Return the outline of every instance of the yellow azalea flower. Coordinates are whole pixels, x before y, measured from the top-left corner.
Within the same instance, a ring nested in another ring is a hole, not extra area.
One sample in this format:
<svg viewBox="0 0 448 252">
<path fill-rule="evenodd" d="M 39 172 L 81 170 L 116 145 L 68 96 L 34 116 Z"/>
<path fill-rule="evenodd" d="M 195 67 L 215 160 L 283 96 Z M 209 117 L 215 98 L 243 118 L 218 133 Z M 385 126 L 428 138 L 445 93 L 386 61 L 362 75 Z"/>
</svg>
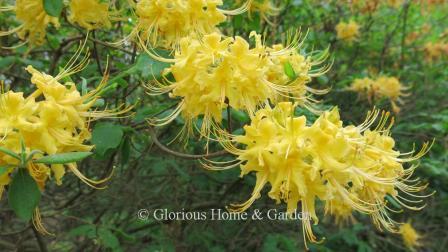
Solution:
<svg viewBox="0 0 448 252">
<path fill-rule="evenodd" d="M 69 68 L 59 73 L 56 77 L 40 72 L 31 66 L 25 68 L 31 75 L 31 81 L 37 89 L 25 98 L 24 93 L 11 91 L 4 92 L 1 85 L 0 100 L 0 146 L 10 150 L 15 153 L 22 153 L 22 141 L 27 154 L 37 151 L 36 158 L 47 155 L 71 152 L 80 152 L 89 151 L 94 147 L 87 144 L 91 137 L 89 126 L 90 122 L 99 118 L 113 117 L 129 111 L 132 107 L 122 110 L 116 109 L 112 110 L 98 111 L 92 109 L 106 83 L 106 75 L 96 88 L 82 95 L 76 88 L 75 84 L 71 82 L 61 83 L 61 80 L 76 72 L 81 71 L 87 62 L 89 54 L 78 64 L 74 64 L 82 51 L 82 49 L 77 51 L 68 64 Z M 108 178 L 97 181 L 86 178 L 78 169 L 76 163 L 70 163 L 62 165 L 48 165 L 34 162 L 30 160 L 26 165 L 30 175 L 34 179 L 41 190 L 44 190 L 47 179 L 53 176 L 57 185 L 61 185 L 66 168 L 91 187 L 98 188 L 99 184 L 104 183 Z M 0 151 L 0 167 L 7 167 L 7 171 L 0 176 L 0 197 L 6 185 L 10 183 L 10 175 L 21 165 L 18 160 Z M 42 232 L 47 233 L 39 221 L 38 211 L 36 211 L 33 220 L 36 227 Z"/>
<path fill-rule="evenodd" d="M 325 214 L 333 216 L 335 219 L 336 224 L 343 225 L 341 224 L 347 223 L 347 224 L 355 222 L 355 220 L 352 214 L 353 213 L 353 209 L 349 204 L 345 203 L 343 199 L 341 198 L 336 198 L 331 200 L 327 200 L 325 203 Z"/>
<path fill-rule="evenodd" d="M 347 0 L 347 1 L 350 5 L 352 9 L 352 11 L 359 10 L 363 13 L 372 13 L 376 11 L 380 4 L 380 1 L 382 0 Z"/>
<path fill-rule="evenodd" d="M 398 8 L 403 5 L 404 1 L 405 0 L 387 0 L 387 5 L 394 8 Z"/>
<path fill-rule="evenodd" d="M 203 116 L 203 122 L 200 132 L 204 137 L 219 130 L 219 124 L 222 119 L 222 110 L 230 106 L 235 109 L 252 113 L 270 100 L 274 102 L 281 99 L 290 98 L 299 101 L 303 106 L 310 107 L 312 102 L 309 97 L 309 93 L 321 93 L 306 86 L 313 77 L 325 72 L 327 68 L 311 69 L 314 65 L 322 63 L 326 55 L 318 57 L 316 62 L 313 57 L 300 55 L 297 51 L 297 40 L 287 47 L 279 46 L 269 48 L 262 44 L 261 36 L 251 32 L 251 37 L 255 39 L 255 46 L 251 48 L 248 42 L 241 37 L 229 38 L 223 38 L 218 32 L 205 36 L 201 41 L 188 38 L 181 39 L 180 49 L 175 52 L 171 67 L 165 70 L 165 74 L 171 73 L 174 77 L 174 81 L 165 80 L 161 83 L 156 81 L 147 85 L 150 94 L 155 95 L 169 92 L 171 98 L 181 98 L 180 103 L 173 113 L 166 118 L 151 120 L 154 125 L 165 125 L 181 114 L 186 123 L 184 133 L 191 133 L 194 120 Z M 297 76 L 292 80 L 285 72 L 285 62 L 290 62 L 291 70 Z"/>
<path fill-rule="evenodd" d="M 0 36 L 8 35 L 16 32 L 18 37 L 31 45 L 41 45 L 44 43 L 46 34 L 46 29 L 50 23 L 57 28 L 60 26 L 59 22 L 57 17 L 53 17 L 48 15 L 45 11 L 43 7 L 43 0 L 17 0 L 14 7 L 3 7 L 0 11 L 15 11 L 17 20 L 23 24 L 9 31 L 5 32 L 0 32 Z"/>
<path fill-rule="evenodd" d="M 254 0 L 248 9 L 248 13 L 249 17 L 251 17 L 253 12 L 254 13 L 259 13 L 261 19 L 267 21 L 265 22 L 271 23 L 270 19 L 268 18 L 279 15 L 280 13 L 281 8 L 275 6 L 275 5 L 272 0 Z M 240 0 L 235 3 L 240 4 L 244 1 Z"/>
<path fill-rule="evenodd" d="M 429 146 L 426 142 L 419 152 L 401 153 L 395 149 L 395 143 L 389 132 L 394 120 L 389 122 L 389 113 L 382 113 L 375 111 L 369 113 L 365 122 L 358 126 L 343 126 L 336 108 L 321 115 L 312 125 L 308 126 L 305 116 L 294 117 L 295 105 L 289 102 L 281 102 L 275 108 L 266 107 L 256 112 L 249 125 L 244 126 L 245 134 L 236 136 L 229 135 L 228 141 L 221 141 L 225 149 L 231 153 L 238 156 L 237 160 L 229 161 L 225 167 L 218 167 L 208 163 L 204 163 L 205 168 L 213 170 L 226 169 L 241 166 L 241 177 L 252 172 L 256 174 L 256 183 L 251 197 L 243 203 L 231 205 L 228 210 L 238 212 L 247 210 L 261 195 L 262 189 L 270 183 L 268 196 L 278 203 L 285 202 L 289 213 L 294 212 L 300 205 L 302 216 L 310 217 L 302 220 L 304 235 L 312 242 L 318 241 L 312 232 L 311 221 L 316 225 L 319 221 L 315 208 L 317 199 L 326 203 L 327 214 L 350 219 L 351 212 L 355 211 L 370 215 L 376 226 L 397 233 L 397 223 L 389 217 L 386 196 L 390 196 L 405 207 L 416 210 L 422 207 L 407 205 L 407 202 L 421 203 L 421 200 L 411 200 L 403 197 L 408 196 L 421 197 L 414 194 L 427 187 L 414 180 L 410 179 L 416 167 L 415 165 L 405 169 L 404 164 L 420 158 L 428 151 Z M 381 114 L 378 124 L 373 130 L 369 129 Z M 239 149 L 236 144 L 245 146 Z"/>
<path fill-rule="evenodd" d="M 410 33 L 406 36 L 405 43 L 407 44 L 411 44 L 419 38 L 420 38 L 421 34 L 422 33 L 418 32 L 415 31 Z"/>
<path fill-rule="evenodd" d="M 371 102 L 375 99 L 384 97 L 390 100 L 392 108 L 395 113 L 399 113 L 400 109 L 398 105 L 403 103 L 402 97 L 408 96 L 409 94 L 404 92 L 409 88 L 402 85 L 398 78 L 394 77 L 387 77 L 383 76 L 373 80 L 369 78 L 357 79 L 354 80 L 351 85 L 348 89 L 349 90 L 359 93 L 363 97 L 367 97 L 368 101 Z"/>
<path fill-rule="evenodd" d="M 413 251 L 417 247 L 421 246 L 421 242 L 419 240 L 421 239 L 421 235 L 415 230 L 409 222 L 400 226 L 399 232 L 401 235 L 405 245 L 410 249 Z"/>
<path fill-rule="evenodd" d="M 98 0 L 70 0 L 70 14 L 68 20 L 72 23 L 76 23 L 80 26 L 88 30 L 92 30 L 102 28 L 108 28 L 111 26 L 109 8 L 109 1 L 105 2 Z"/>
<path fill-rule="evenodd" d="M 348 88 L 349 90 L 363 94 L 364 93 L 368 93 L 371 89 L 374 82 L 373 80 L 367 77 L 365 78 L 359 79 L 355 79 L 352 83 L 350 87 Z"/>
<path fill-rule="evenodd" d="M 337 33 L 337 38 L 344 41 L 352 43 L 353 42 L 357 40 L 360 34 L 360 30 L 359 32 L 360 26 L 354 21 L 352 20 L 347 23 L 343 22 L 338 23 L 335 28 Z"/>
<path fill-rule="evenodd" d="M 425 60 L 429 62 L 433 62 L 438 60 L 442 58 L 444 56 L 448 56 L 448 43 L 439 42 L 435 43 L 431 42 L 429 42 L 425 44 L 423 49 L 425 53 Z"/>
<path fill-rule="evenodd" d="M 129 36 L 129 38 L 136 40 L 144 47 L 155 47 L 159 46 L 171 49 L 179 44 L 180 39 L 184 37 L 191 36 L 197 38 L 203 35 L 218 31 L 216 26 L 226 20 L 226 15 L 237 15 L 246 11 L 252 0 L 247 1 L 244 5 L 237 9 L 229 11 L 220 9 L 219 6 L 223 5 L 222 0 L 186 0 L 182 1 L 162 0 L 155 1 L 151 0 L 142 0 L 137 3 L 135 7 L 135 12 L 138 18 L 137 23 L 135 27 Z"/>
<path fill-rule="evenodd" d="M 389 99 L 391 103 L 392 108 L 395 113 L 399 113 L 400 109 L 397 105 L 403 103 L 401 97 L 409 95 L 405 92 L 408 88 L 402 85 L 398 78 L 394 77 L 387 77 L 383 76 L 378 78 L 377 78 L 372 87 L 379 96 L 385 97 Z"/>
<path fill-rule="evenodd" d="M 421 12 L 424 13 L 428 12 L 437 7 L 437 5 L 447 4 L 446 0 L 420 0 Z"/>
</svg>

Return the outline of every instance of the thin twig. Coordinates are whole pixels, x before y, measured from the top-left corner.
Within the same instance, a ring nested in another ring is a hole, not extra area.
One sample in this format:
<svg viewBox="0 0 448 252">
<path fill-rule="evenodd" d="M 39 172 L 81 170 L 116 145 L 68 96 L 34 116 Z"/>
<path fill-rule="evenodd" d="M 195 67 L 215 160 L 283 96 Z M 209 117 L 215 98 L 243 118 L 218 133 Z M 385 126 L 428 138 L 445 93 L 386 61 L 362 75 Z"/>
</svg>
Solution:
<svg viewBox="0 0 448 252">
<path fill-rule="evenodd" d="M 46 246 L 45 242 L 42 237 L 40 233 L 36 230 L 34 226 L 32 226 L 32 229 L 36 239 L 38 243 L 39 248 L 41 252 L 48 252 L 48 250 Z"/>
<path fill-rule="evenodd" d="M 403 25 L 402 32 L 401 48 L 400 65 L 400 69 L 403 69 L 404 64 L 404 60 L 406 48 L 406 37 L 407 19 L 409 11 L 410 3 L 409 1 L 406 1 L 404 7 Z"/>
<path fill-rule="evenodd" d="M 99 52 L 97 48 L 96 35 L 94 29 L 92 32 L 92 35 L 95 40 L 94 42 L 93 40 L 93 46 L 94 54 L 96 61 L 98 69 L 98 70 L 101 76 L 103 73 L 103 71 L 101 65 L 100 57 Z"/>
<path fill-rule="evenodd" d="M 150 126 L 147 129 L 155 145 L 160 149 L 165 152 L 180 158 L 187 159 L 194 159 L 211 158 L 221 156 L 228 154 L 228 152 L 224 151 L 220 151 L 212 153 L 198 155 L 181 153 L 170 149 L 162 144 L 158 139 L 157 135 L 154 129 Z"/>
<path fill-rule="evenodd" d="M 232 133 L 232 125 L 231 116 L 231 112 L 230 108 L 231 109 L 229 101 L 229 100 L 226 96 L 225 102 L 227 105 L 227 129 L 229 133 Z"/>
<path fill-rule="evenodd" d="M 49 70 L 50 75 L 51 74 L 54 74 L 56 70 L 57 65 L 59 60 L 63 54 L 66 47 L 71 45 L 73 43 L 84 38 L 83 36 L 78 36 L 70 38 L 62 41 L 59 46 L 54 53 L 53 56 Z"/>
<path fill-rule="evenodd" d="M 402 10 L 399 17 L 398 16 L 397 22 L 395 26 L 391 32 L 387 34 L 385 38 L 383 47 L 381 53 L 379 64 L 378 66 L 379 72 L 381 72 L 383 68 L 385 62 L 387 51 L 392 40 L 397 31 L 400 26 L 400 18 L 404 13 L 405 10 L 403 8 Z"/>
<path fill-rule="evenodd" d="M 94 39 L 96 38 L 90 38 L 89 36 L 89 40 L 97 43 L 103 46 L 104 46 L 118 50 L 119 50 L 128 54 L 131 55 L 133 54 L 133 52 L 126 49 L 122 48 L 118 46 L 115 46 L 106 42 L 104 42 L 100 40 Z"/>
</svg>

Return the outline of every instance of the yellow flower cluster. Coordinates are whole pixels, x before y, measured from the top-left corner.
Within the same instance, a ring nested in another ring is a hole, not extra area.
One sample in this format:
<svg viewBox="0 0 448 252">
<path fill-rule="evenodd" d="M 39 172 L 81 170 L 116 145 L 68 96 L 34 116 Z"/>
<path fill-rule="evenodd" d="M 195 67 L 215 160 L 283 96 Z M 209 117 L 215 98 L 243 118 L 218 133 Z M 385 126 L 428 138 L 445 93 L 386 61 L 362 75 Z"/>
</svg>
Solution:
<svg viewBox="0 0 448 252">
<path fill-rule="evenodd" d="M 98 118 L 111 117 L 128 111 L 129 110 L 117 111 L 113 110 L 99 111 L 90 111 L 99 97 L 99 94 L 106 84 L 105 77 L 94 90 L 81 95 L 73 82 L 60 83 L 60 80 L 80 70 L 86 59 L 79 64 L 71 69 L 62 72 L 55 77 L 40 72 L 30 65 L 25 69 L 32 75 L 31 81 L 37 89 L 26 98 L 22 92 L 8 91 L 0 94 L 0 146 L 16 153 L 21 153 L 21 141 L 25 144 L 27 153 L 38 151 L 36 157 L 61 153 L 89 151 L 94 147 L 85 143 L 91 138 L 89 127 L 90 122 Z M 76 163 L 71 163 L 64 165 L 55 164 L 50 166 L 30 161 L 27 165 L 30 174 L 34 179 L 42 191 L 47 180 L 51 175 L 59 186 L 67 168 L 84 182 L 93 187 L 106 180 L 94 181 L 85 177 L 78 171 Z M 0 177 L 0 193 L 10 182 L 10 176 L 19 166 L 19 161 L 1 152 L 0 157 L 0 166 L 9 168 Z"/>
<path fill-rule="evenodd" d="M 5 32 L 0 32 L 0 36 L 9 35 L 13 33 L 17 33 L 17 35 L 20 39 L 25 41 L 32 45 L 42 45 L 44 42 L 46 34 L 46 29 L 49 24 L 53 24 L 57 29 L 60 25 L 57 17 L 52 17 L 47 14 L 44 9 L 42 0 L 17 0 L 15 6 L 7 7 L 2 7 L 0 11 L 15 11 L 17 20 L 23 24 L 9 31 Z"/>
<path fill-rule="evenodd" d="M 421 239 L 421 235 L 415 230 L 409 222 L 400 226 L 399 231 L 401 235 L 405 245 L 412 251 L 414 251 L 416 247 L 422 246 L 419 240 Z"/>
<path fill-rule="evenodd" d="M 421 10 L 423 13 L 428 12 L 435 8 L 437 8 L 437 5 L 441 5 L 446 4 L 448 3 L 446 0 L 419 0 L 419 4 L 421 5 Z"/>
<path fill-rule="evenodd" d="M 274 4 L 272 0 L 254 0 L 248 9 L 248 14 L 250 18 L 253 12 L 254 13 L 259 13 L 261 19 L 267 21 L 265 22 L 271 23 L 270 19 L 268 18 L 279 15 L 281 9 Z M 240 4 L 244 1 L 242 0 L 238 0 L 237 3 Z"/>
<path fill-rule="evenodd" d="M 109 1 L 105 2 L 98 0 L 70 0 L 70 14 L 68 20 L 72 23 L 76 23 L 80 26 L 88 30 L 98 29 L 103 27 L 108 28 L 111 26 L 109 8 Z"/>
<path fill-rule="evenodd" d="M 344 41 L 351 43 L 355 41 L 359 38 L 360 33 L 359 28 L 360 30 L 360 26 L 354 21 L 352 20 L 347 23 L 343 22 L 338 23 L 335 28 L 337 33 L 337 38 Z"/>
<path fill-rule="evenodd" d="M 431 25 L 429 24 L 424 24 L 424 25 L 420 27 L 421 28 L 417 30 L 410 33 L 406 36 L 405 42 L 406 44 L 410 44 L 419 39 L 423 37 L 431 31 Z"/>
<path fill-rule="evenodd" d="M 371 102 L 375 99 L 386 98 L 390 100 L 392 108 L 395 113 L 399 113 L 400 109 L 398 105 L 403 103 L 401 97 L 409 95 L 405 92 L 407 89 L 407 87 L 403 86 L 399 80 L 395 77 L 388 77 L 382 76 L 374 80 L 369 78 L 355 79 L 352 83 L 348 90 L 350 90 L 358 93 L 362 96 L 367 97 L 368 101 Z"/>
<path fill-rule="evenodd" d="M 151 0 L 142 0 L 137 3 L 136 8 L 136 14 L 138 17 L 137 23 L 129 37 L 139 42 L 143 46 L 172 48 L 177 46 L 181 38 L 190 36 L 196 38 L 217 31 L 216 26 L 226 20 L 226 15 L 236 15 L 246 11 L 251 2 L 250 0 L 240 8 L 232 11 L 222 10 L 217 7 L 223 4 L 222 0 L 186 0 L 182 1 L 162 0 L 155 1 Z"/>
<path fill-rule="evenodd" d="M 404 2 L 404 0 L 387 0 L 386 2 L 388 6 L 392 7 L 397 9 L 398 8 L 402 6 Z"/>
<path fill-rule="evenodd" d="M 376 11 L 379 6 L 381 2 L 380 1 L 382 0 L 347 0 L 347 2 L 353 10 L 359 10 L 363 13 L 371 13 Z"/>
<path fill-rule="evenodd" d="M 203 123 L 200 131 L 202 135 L 210 135 L 218 126 L 222 119 L 222 110 L 230 106 L 235 109 L 246 111 L 253 115 L 255 110 L 269 101 L 274 102 L 287 98 L 295 99 L 302 105 L 310 108 L 312 99 L 308 98 L 308 92 L 319 93 L 324 92 L 310 88 L 305 85 L 314 77 L 326 71 L 325 67 L 318 69 L 312 69 L 313 66 L 322 63 L 326 57 L 326 53 L 316 59 L 309 56 L 303 56 L 297 52 L 297 40 L 287 47 L 277 45 L 272 48 L 264 46 L 260 36 L 253 32 L 250 37 L 255 38 L 255 45 L 251 48 L 248 42 L 241 37 L 226 38 L 217 33 L 204 36 L 202 41 L 186 38 L 182 39 L 180 43 L 180 49 L 176 51 L 172 66 L 166 70 L 165 74 L 172 73 L 174 81 L 166 80 L 162 83 L 156 81 L 147 85 L 151 94 L 155 95 L 170 92 L 170 97 L 181 99 L 177 109 L 169 116 L 156 122 L 162 125 L 170 122 L 181 114 L 186 122 L 185 126 L 189 134 L 194 120 L 203 115 Z M 284 69 L 286 65 L 294 76 L 288 76 Z"/>
<path fill-rule="evenodd" d="M 427 42 L 424 47 L 425 57 L 426 61 L 431 62 L 436 61 L 440 59 L 444 56 L 448 56 L 448 43 L 438 42 L 437 43 Z"/>
<path fill-rule="evenodd" d="M 251 196 L 246 202 L 229 206 L 229 210 L 237 212 L 246 211 L 261 195 L 261 191 L 269 183 L 271 187 L 267 195 L 278 203 L 285 202 L 289 213 L 294 212 L 300 204 L 304 234 L 312 242 L 318 241 L 312 232 L 311 219 L 316 225 L 319 219 L 316 213 L 316 201 L 323 201 L 326 206 L 326 213 L 343 219 L 349 217 L 354 210 L 369 215 L 378 228 L 394 232 L 398 231 L 397 224 L 388 214 L 389 207 L 385 197 L 390 197 L 405 207 L 412 209 L 419 209 L 419 207 L 407 205 L 407 202 L 421 202 L 415 194 L 427 186 L 410 179 L 417 166 L 404 167 L 405 163 L 418 159 L 427 152 L 429 145 L 425 144 L 419 152 L 414 155 L 414 151 L 402 154 L 395 149 L 395 142 L 389 133 L 394 120 L 389 120 L 389 113 L 374 111 L 369 113 L 364 123 L 358 126 L 343 126 L 337 108 L 322 114 L 312 125 L 308 126 L 305 116 L 294 117 L 295 105 L 289 102 L 277 103 L 275 108 L 267 107 L 256 112 L 250 124 L 244 127 L 245 135 L 233 136 L 223 143 L 226 150 L 238 156 L 227 168 L 241 165 L 241 177 L 253 171 L 256 176 L 256 184 Z M 236 147 L 235 143 L 246 146 L 242 149 Z M 370 129 L 377 120 L 377 125 L 372 131 Z M 407 200 L 400 192 L 411 198 Z M 220 169 L 209 165 L 209 169 Z"/>
</svg>

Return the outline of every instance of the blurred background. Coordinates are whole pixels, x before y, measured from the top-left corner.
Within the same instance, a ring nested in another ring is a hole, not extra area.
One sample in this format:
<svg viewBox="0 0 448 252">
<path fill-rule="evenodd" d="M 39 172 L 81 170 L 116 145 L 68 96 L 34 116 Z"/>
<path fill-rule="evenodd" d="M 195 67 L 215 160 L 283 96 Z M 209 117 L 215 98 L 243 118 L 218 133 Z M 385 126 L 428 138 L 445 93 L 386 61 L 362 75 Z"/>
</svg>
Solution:
<svg viewBox="0 0 448 252">
<path fill-rule="evenodd" d="M 237 168 L 220 172 L 212 172 L 202 169 L 198 160 L 183 158 L 163 151 L 145 128 L 145 118 L 166 114 L 172 111 L 174 102 L 165 95 L 154 97 L 147 96 L 140 84 L 161 76 L 160 71 L 168 65 L 153 60 L 145 54 L 137 52 L 135 45 L 129 42 L 118 49 L 105 42 L 115 42 L 130 32 L 135 22 L 125 0 L 110 2 L 127 17 L 114 22 L 111 29 L 94 31 L 87 44 L 92 51 L 90 64 L 81 72 L 71 77 L 76 83 L 99 83 L 98 68 L 103 69 L 108 58 L 110 73 L 110 86 L 103 95 L 104 104 L 137 103 L 135 117 L 100 122 L 92 125 L 93 143 L 97 145 L 94 157 L 81 162 L 80 169 L 88 178 L 103 178 L 114 168 L 114 174 L 106 190 L 93 190 L 71 174 L 66 175 L 61 187 L 49 182 L 40 205 L 44 224 L 53 235 L 36 237 L 29 225 L 14 217 L 5 197 L 0 202 L 0 251 L 39 251 L 38 243 L 44 243 L 49 251 L 301 251 L 305 249 L 300 221 L 249 220 L 245 221 L 189 221 L 142 219 L 137 215 L 139 209 L 167 209 L 171 211 L 208 211 L 246 200 L 256 182 L 253 174 L 242 179 Z M 225 35 L 248 37 L 252 30 L 265 34 L 267 45 L 285 41 L 284 33 L 291 29 L 301 29 L 306 36 L 301 50 L 307 52 L 329 48 L 333 63 L 330 72 L 313 80 L 310 86 L 319 89 L 331 87 L 331 91 L 320 99 L 318 107 L 325 110 L 338 105 L 344 122 L 358 124 L 362 122 L 368 110 L 375 106 L 390 111 L 395 110 L 387 98 L 371 99 L 349 89 L 355 79 L 383 76 L 396 77 L 407 89 L 407 94 L 395 115 L 396 123 L 391 132 L 400 151 L 405 152 L 435 139 L 432 149 L 421 161 L 415 175 L 430 184 L 427 192 L 436 191 L 427 201 L 427 206 L 421 211 L 406 210 L 394 216 L 396 220 L 410 223 L 421 236 L 421 245 L 414 251 L 445 251 L 448 244 L 448 152 L 448 6 L 447 1 L 423 0 L 408 1 L 362 0 L 344 1 L 279 0 L 275 1 L 260 1 L 251 11 L 228 19 L 220 27 Z M 24 69 L 28 64 L 53 75 L 70 59 L 86 32 L 61 18 L 61 28 L 48 27 L 45 44 L 28 52 L 27 45 L 12 49 L 0 49 L 0 77 L 10 89 L 30 92 L 29 76 Z M 311 251 L 408 251 L 400 235 L 382 232 L 376 229 L 367 216 L 354 214 L 354 223 L 337 223 L 331 218 L 322 218 L 318 226 L 313 227 L 317 237 L 326 239 L 320 244 L 308 244 Z M 184 124 L 179 117 L 172 124 L 156 129 L 157 140 L 167 146 Z M 181 153 L 204 153 L 204 142 L 191 139 L 185 148 L 183 143 L 173 142 L 168 148 Z M 249 120 L 246 114 L 232 110 L 229 117 L 224 114 L 225 124 L 230 118 L 235 134 L 242 133 L 242 128 Z M 278 205 L 264 194 L 251 208 L 265 211 L 271 209 L 286 210 L 283 204 Z M 357 34 L 353 40 L 338 36 L 337 27 L 339 23 L 356 23 Z M 0 31 L 8 30 L 16 21 L 13 13 L 0 12 Z M 20 44 L 16 36 L 0 37 L 1 46 Z M 224 1 L 226 10 L 238 6 L 238 1 Z M 311 122 L 318 116 L 304 110 L 298 112 L 306 115 Z M 220 150 L 219 146 L 211 144 L 211 152 Z M 319 215 L 323 216 L 323 207 L 319 207 Z M 220 160 L 228 160 L 231 156 L 223 156 Z M 13 0 L 1 4 L 14 4 Z M 65 9 L 61 15 L 67 16 Z"/>
</svg>

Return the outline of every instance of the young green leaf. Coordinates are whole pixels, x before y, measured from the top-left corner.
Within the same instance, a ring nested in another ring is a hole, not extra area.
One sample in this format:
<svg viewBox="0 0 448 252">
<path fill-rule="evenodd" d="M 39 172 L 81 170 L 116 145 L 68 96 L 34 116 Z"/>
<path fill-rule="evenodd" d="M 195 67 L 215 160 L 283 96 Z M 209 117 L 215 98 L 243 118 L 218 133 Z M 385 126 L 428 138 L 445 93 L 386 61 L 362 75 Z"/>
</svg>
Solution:
<svg viewBox="0 0 448 252">
<path fill-rule="evenodd" d="M 296 78 L 297 77 L 295 72 L 290 62 L 286 62 L 284 65 L 284 71 L 286 75 L 291 79 L 289 80 L 295 80 Z"/>
<path fill-rule="evenodd" d="M 138 56 L 136 63 L 129 69 L 126 72 L 130 74 L 140 74 L 145 78 L 154 77 L 155 79 L 159 79 L 162 75 L 163 70 L 168 67 L 169 67 L 169 64 L 162 62 L 157 61 L 152 58 L 146 54 L 143 53 Z M 162 56 L 163 57 L 169 57 L 169 55 L 166 51 L 160 50 L 156 50 L 156 53 Z"/>
<path fill-rule="evenodd" d="M 57 164 L 64 164 L 77 162 L 82 160 L 93 154 L 92 152 L 72 152 L 68 153 L 64 153 L 49 155 L 41 158 L 34 161 L 34 163 Z"/>
<path fill-rule="evenodd" d="M 55 17 L 59 17 L 62 11 L 63 7 L 63 0 L 43 0 L 43 4 L 45 12 L 49 15 Z"/>
<path fill-rule="evenodd" d="M 29 221 L 32 217 L 33 213 L 39 202 L 41 197 L 41 193 L 36 182 L 30 175 L 26 169 L 18 169 L 18 171 L 13 178 L 9 188 L 8 195 L 8 201 L 10 206 L 14 211 L 19 218 L 25 221 Z"/>
</svg>

